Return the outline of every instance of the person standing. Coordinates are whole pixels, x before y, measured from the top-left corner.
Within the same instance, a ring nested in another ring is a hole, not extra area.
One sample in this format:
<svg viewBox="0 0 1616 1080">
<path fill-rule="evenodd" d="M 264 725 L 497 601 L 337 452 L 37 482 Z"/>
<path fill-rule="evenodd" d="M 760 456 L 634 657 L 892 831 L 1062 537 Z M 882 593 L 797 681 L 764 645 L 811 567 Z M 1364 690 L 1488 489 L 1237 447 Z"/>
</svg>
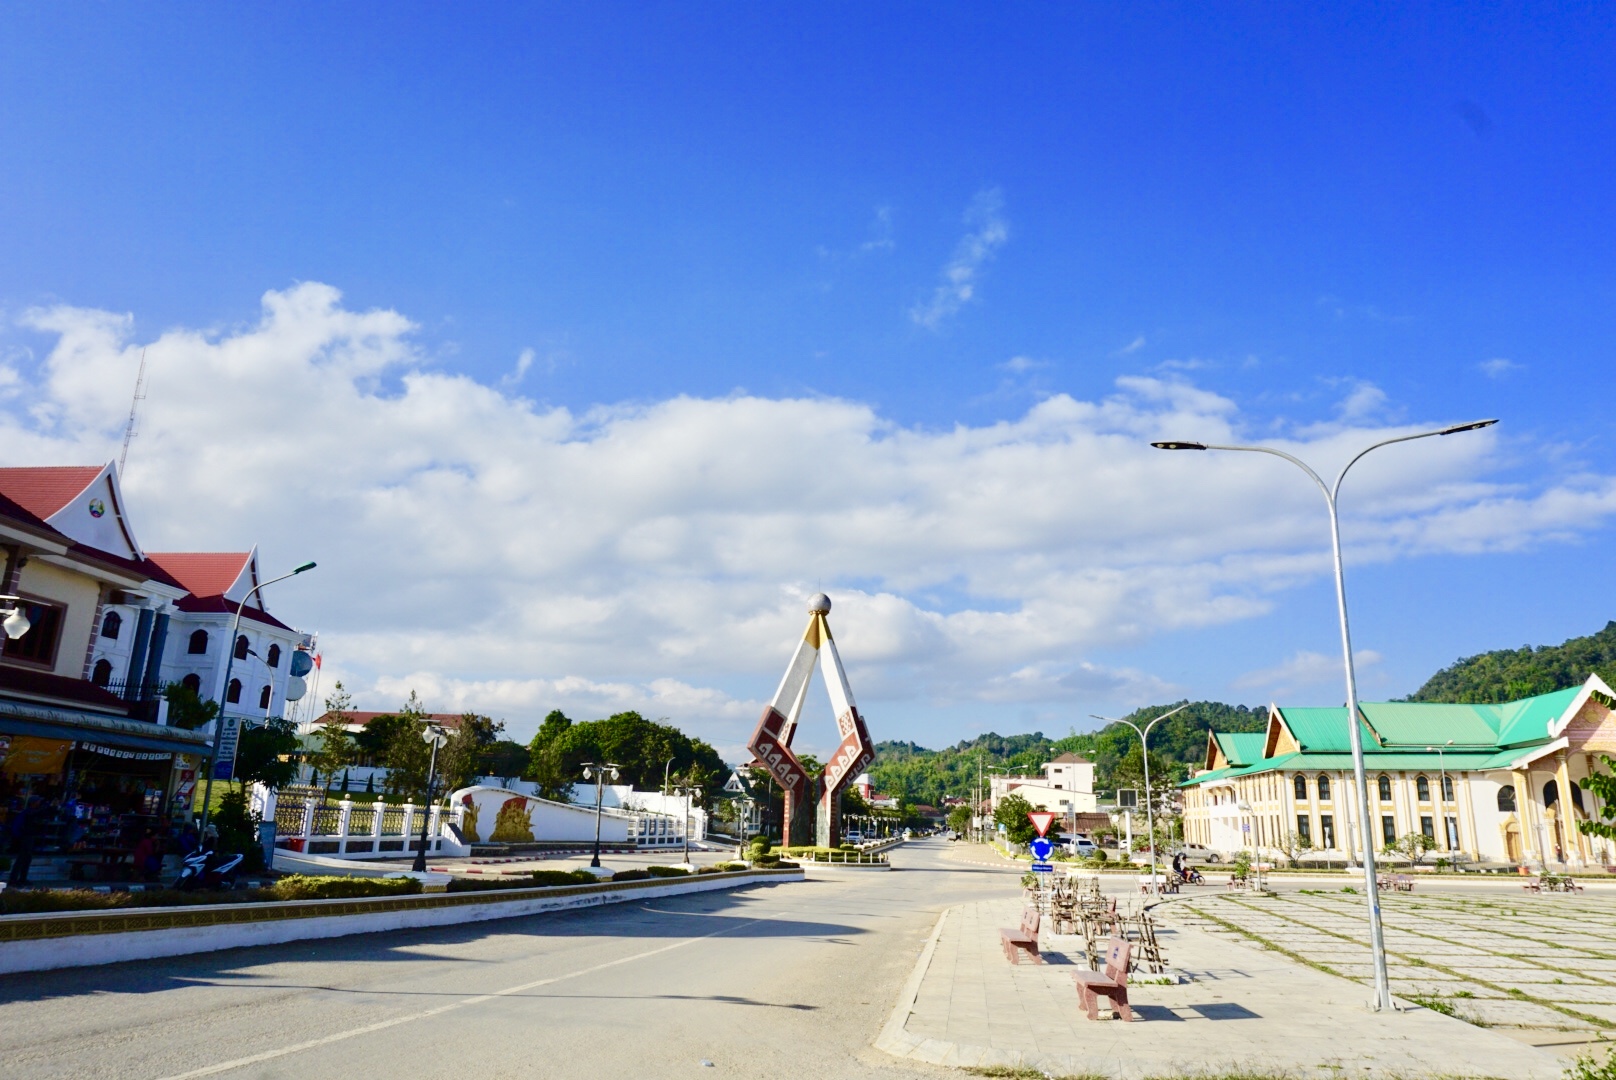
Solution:
<svg viewBox="0 0 1616 1080">
<path fill-rule="evenodd" d="M 38 829 L 39 819 L 43 811 L 42 800 L 37 796 L 31 796 L 10 821 L 13 856 L 12 866 L 7 881 L 9 887 L 26 886 Z"/>
</svg>

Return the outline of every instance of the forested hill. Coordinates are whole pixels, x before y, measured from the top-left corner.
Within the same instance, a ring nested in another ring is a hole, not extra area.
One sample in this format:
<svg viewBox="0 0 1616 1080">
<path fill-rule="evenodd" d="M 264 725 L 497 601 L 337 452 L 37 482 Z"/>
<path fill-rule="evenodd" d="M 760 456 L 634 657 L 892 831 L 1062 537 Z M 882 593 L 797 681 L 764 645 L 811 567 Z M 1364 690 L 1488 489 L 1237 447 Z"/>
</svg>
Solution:
<svg viewBox="0 0 1616 1080">
<path fill-rule="evenodd" d="M 1462 659 L 1432 676 L 1408 701 L 1468 703 L 1498 703 L 1546 693 L 1584 682 L 1590 673 L 1596 673 L 1609 684 L 1616 676 L 1616 622 L 1608 622 L 1605 628 L 1592 635 L 1572 638 L 1559 645 L 1497 650 Z"/>
<path fill-rule="evenodd" d="M 882 794 L 903 796 L 912 803 L 938 805 L 948 796 L 971 798 L 976 789 L 980 761 L 983 777 L 993 765 L 1018 773 L 1036 774 L 1041 764 L 1064 752 L 1075 752 L 1096 762 L 1096 787 L 1107 794 L 1121 777 L 1128 786 L 1142 786 L 1132 777 L 1141 771 L 1136 734 L 1123 724 L 1113 723 L 1098 731 L 1051 739 L 1040 732 L 1007 736 L 991 733 L 936 751 L 909 742 L 878 742 L 876 761 L 869 770 L 874 788 Z M 1258 731 L 1266 725 L 1266 708 L 1251 709 L 1214 702 L 1198 702 L 1156 726 L 1151 735 L 1153 779 L 1181 778 L 1203 759 L 1208 728 L 1224 731 Z M 1141 725 L 1175 707 L 1171 704 L 1140 709 L 1126 718 Z"/>
</svg>

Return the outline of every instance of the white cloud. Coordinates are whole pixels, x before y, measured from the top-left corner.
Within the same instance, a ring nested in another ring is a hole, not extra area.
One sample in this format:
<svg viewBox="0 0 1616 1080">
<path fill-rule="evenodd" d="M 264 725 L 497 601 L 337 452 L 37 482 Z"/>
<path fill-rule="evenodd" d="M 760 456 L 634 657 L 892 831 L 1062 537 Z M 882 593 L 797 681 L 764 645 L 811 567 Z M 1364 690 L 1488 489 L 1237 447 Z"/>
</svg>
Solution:
<svg viewBox="0 0 1616 1080">
<path fill-rule="evenodd" d="M 1144 335 L 1138 335 L 1128 344 L 1117 351 L 1116 355 L 1127 355 L 1136 352 L 1145 347 L 1146 343 L 1146 339 Z"/>
<path fill-rule="evenodd" d="M 1382 412 L 1387 402 L 1387 395 L 1376 385 L 1363 381 L 1351 381 L 1351 391 L 1337 404 L 1337 410 L 1341 420 L 1348 422 L 1360 421 Z"/>
<path fill-rule="evenodd" d="M 1233 688 L 1263 691 L 1273 698 L 1283 698 L 1303 689 L 1328 686 L 1344 687 L 1343 653 L 1327 655 L 1302 649 L 1278 665 L 1244 674 L 1231 682 Z M 1382 661 L 1381 654 L 1373 650 L 1354 650 L 1355 668 L 1359 674 Z"/>
<path fill-rule="evenodd" d="M 1506 358 L 1498 357 L 1482 361 L 1477 367 L 1490 378 L 1499 379 L 1523 369 L 1521 365 Z"/>
<path fill-rule="evenodd" d="M 997 188 L 977 193 L 965 216 L 968 232 L 960 239 L 950 260 L 942 269 L 940 281 L 929 300 L 911 309 L 910 316 L 918 324 L 933 330 L 975 298 L 978 277 L 982 269 L 1009 237 L 1008 225 L 1003 216 L 1003 199 Z"/>
<path fill-rule="evenodd" d="M 1098 666 L 1086 657 L 1173 629 L 1217 626 L 1269 611 L 1276 593 L 1329 574 L 1316 491 L 1292 470 L 1261 455 L 1167 454 L 1148 448 L 1151 439 L 1237 440 L 1243 432 L 1235 403 L 1181 380 L 1128 376 L 1100 401 L 1052 395 L 1009 421 L 939 430 L 899 426 L 863 403 L 833 399 L 687 398 L 600 407 L 583 413 L 548 407 L 430 366 L 403 314 L 345 309 L 336 289 L 310 283 L 266 294 L 259 322 L 213 333 L 178 328 L 137 343 L 130 317 L 62 306 L 28 313 L 26 326 L 49 339 L 39 358 L 8 353 L 29 410 L 0 410 L 4 464 L 98 463 L 116 456 L 141 347 L 147 347 L 150 389 L 125 480 L 135 528 L 151 550 L 223 550 L 260 542 L 268 569 L 315 557 L 320 570 L 274 588 L 270 607 L 297 626 L 321 631 L 328 679 L 341 675 L 364 707 L 393 707 L 413 685 L 434 709 L 474 707 L 508 719 L 518 734 L 557 704 L 595 715 L 630 707 L 670 717 L 723 747 L 739 746 L 803 629 L 805 600 L 823 586 L 836 602 L 831 621 L 861 704 L 873 712 L 1011 702 L 1068 707 L 1075 699 L 1165 699 L 1174 689 L 1147 672 Z M 1616 514 L 1616 480 L 1579 475 L 1531 489 L 1489 482 L 1496 436 L 1491 430 L 1382 451 L 1355 470 L 1344 512 L 1354 563 L 1434 552 L 1504 551 L 1583 534 Z M 1279 445 L 1331 474 L 1357 447 L 1400 430 L 1343 424 Z"/>
<path fill-rule="evenodd" d="M 870 237 L 858 246 L 857 255 L 863 255 L 890 252 L 896 248 L 891 209 L 885 205 L 876 209 L 870 228 Z"/>
<path fill-rule="evenodd" d="M 1015 374 L 1024 374 L 1036 370 L 1046 369 L 1051 366 L 1050 362 L 1031 358 L 1026 356 L 1016 356 L 999 364 L 999 369 Z"/>
<path fill-rule="evenodd" d="M 512 372 L 501 379 L 501 385 L 507 387 L 519 384 L 533 366 L 536 356 L 535 350 L 530 347 L 521 350 L 515 367 Z"/>
</svg>

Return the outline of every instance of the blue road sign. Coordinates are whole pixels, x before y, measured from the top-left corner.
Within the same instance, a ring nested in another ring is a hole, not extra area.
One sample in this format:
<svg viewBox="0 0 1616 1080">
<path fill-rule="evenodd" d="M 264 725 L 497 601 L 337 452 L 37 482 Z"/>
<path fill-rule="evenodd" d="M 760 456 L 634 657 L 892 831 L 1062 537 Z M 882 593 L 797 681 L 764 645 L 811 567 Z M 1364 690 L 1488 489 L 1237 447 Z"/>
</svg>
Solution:
<svg viewBox="0 0 1616 1080">
<path fill-rule="evenodd" d="M 1052 872 L 1053 868 L 1052 864 L 1048 862 L 1036 861 L 1031 864 L 1031 870 L 1035 872 L 1045 873 Z"/>
<path fill-rule="evenodd" d="M 1053 844 L 1048 838 L 1040 836 L 1035 838 L 1030 842 L 1029 846 L 1036 862 L 1044 863 L 1048 861 L 1053 849 Z"/>
</svg>

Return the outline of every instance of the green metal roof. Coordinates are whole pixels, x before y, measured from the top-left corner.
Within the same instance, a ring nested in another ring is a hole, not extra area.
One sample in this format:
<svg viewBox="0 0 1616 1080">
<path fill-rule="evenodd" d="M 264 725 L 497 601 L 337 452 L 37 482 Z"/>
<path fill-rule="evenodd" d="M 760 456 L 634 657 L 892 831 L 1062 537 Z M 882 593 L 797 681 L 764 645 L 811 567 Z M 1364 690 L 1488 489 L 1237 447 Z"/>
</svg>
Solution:
<svg viewBox="0 0 1616 1080">
<path fill-rule="evenodd" d="M 1250 765 L 1261 760 L 1265 744 L 1266 732 L 1212 732 L 1213 736 L 1219 748 L 1232 767 Z"/>
<path fill-rule="evenodd" d="M 1323 708 L 1311 707 L 1286 707 L 1278 709 L 1286 725 L 1304 750 L 1317 752 L 1350 751 L 1349 733 L 1346 726 L 1346 707 Z M 1375 735 L 1360 717 L 1360 733 L 1366 749 L 1376 743 Z"/>
<path fill-rule="evenodd" d="M 1465 704 L 1409 702 L 1360 702 L 1365 765 L 1371 771 L 1435 771 L 1441 769 L 1478 770 L 1507 768 L 1535 746 L 1548 742 L 1550 726 L 1562 716 L 1583 688 L 1576 686 L 1514 702 Z M 1212 733 L 1231 766 L 1186 780 L 1184 786 L 1193 786 L 1229 777 L 1286 769 L 1344 771 L 1352 769 L 1345 708 L 1281 707 L 1278 711 L 1302 750 L 1262 760 L 1263 737 L 1252 733 Z"/>
</svg>

